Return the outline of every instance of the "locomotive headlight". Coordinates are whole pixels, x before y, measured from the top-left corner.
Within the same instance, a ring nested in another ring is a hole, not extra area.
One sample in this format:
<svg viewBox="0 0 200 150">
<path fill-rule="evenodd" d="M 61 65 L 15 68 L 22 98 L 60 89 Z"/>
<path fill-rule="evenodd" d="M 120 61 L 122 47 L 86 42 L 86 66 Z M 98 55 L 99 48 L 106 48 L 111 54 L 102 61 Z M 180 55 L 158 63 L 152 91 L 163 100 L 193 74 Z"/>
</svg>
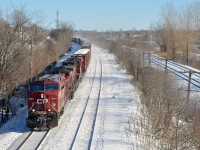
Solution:
<svg viewBox="0 0 200 150">
<path fill-rule="evenodd" d="M 44 94 L 41 94 L 41 98 L 44 98 Z"/>
<path fill-rule="evenodd" d="M 51 98 L 51 100 L 57 100 L 56 96 L 55 98 Z"/>
<path fill-rule="evenodd" d="M 35 112 L 35 109 L 32 109 L 32 112 Z"/>
<path fill-rule="evenodd" d="M 48 112 L 52 111 L 50 110 L 52 109 L 48 109 Z"/>
<path fill-rule="evenodd" d="M 56 106 L 56 103 L 51 104 L 54 106 Z"/>
</svg>

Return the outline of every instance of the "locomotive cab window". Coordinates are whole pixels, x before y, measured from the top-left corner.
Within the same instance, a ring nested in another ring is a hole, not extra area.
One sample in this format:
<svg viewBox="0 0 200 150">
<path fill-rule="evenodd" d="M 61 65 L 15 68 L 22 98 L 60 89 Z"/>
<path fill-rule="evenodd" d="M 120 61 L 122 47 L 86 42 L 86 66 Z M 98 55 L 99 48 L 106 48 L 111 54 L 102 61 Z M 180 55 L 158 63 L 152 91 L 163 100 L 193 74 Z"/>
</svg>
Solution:
<svg viewBox="0 0 200 150">
<path fill-rule="evenodd" d="M 30 85 L 30 90 L 35 91 L 40 91 L 44 89 L 43 85 Z"/>
<path fill-rule="evenodd" d="M 51 90 L 58 90 L 58 88 L 59 90 L 58 85 L 52 85 L 48 84 L 50 85 L 45 85 L 45 90 L 48 90 L 46 91 Z"/>
</svg>

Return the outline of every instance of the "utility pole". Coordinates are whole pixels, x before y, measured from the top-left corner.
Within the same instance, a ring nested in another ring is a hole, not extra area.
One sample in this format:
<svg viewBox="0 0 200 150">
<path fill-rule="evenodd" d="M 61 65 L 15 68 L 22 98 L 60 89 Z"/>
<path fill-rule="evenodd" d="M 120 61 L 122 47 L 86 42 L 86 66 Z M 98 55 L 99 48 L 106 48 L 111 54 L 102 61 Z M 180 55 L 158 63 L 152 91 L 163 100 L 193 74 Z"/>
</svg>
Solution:
<svg viewBox="0 0 200 150">
<path fill-rule="evenodd" d="M 59 26 L 59 17 L 58 19 L 59 15 L 59 11 L 56 12 L 57 14 L 56 27 L 58 30 Z"/>
<path fill-rule="evenodd" d="M 29 79 L 31 83 L 32 79 L 32 36 L 30 39 L 30 71 L 29 78 L 31 79 Z"/>
</svg>

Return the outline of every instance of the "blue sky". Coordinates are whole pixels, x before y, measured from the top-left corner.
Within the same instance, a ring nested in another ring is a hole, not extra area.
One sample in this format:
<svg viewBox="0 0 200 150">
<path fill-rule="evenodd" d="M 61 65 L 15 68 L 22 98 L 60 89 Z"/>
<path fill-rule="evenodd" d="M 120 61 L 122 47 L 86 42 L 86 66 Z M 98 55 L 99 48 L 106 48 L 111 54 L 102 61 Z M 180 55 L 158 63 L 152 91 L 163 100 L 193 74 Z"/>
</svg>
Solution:
<svg viewBox="0 0 200 150">
<path fill-rule="evenodd" d="M 59 20 L 73 23 L 76 29 L 105 31 L 106 30 L 118 30 L 122 29 L 123 30 L 136 29 L 140 30 L 141 29 L 148 29 L 153 21 L 158 20 L 162 5 L 163 6 L 168 2 L 172 2 L 175 7 L 179 8 L 183 7 L 187 4 L 192 4 L 197 0 L 171 0 L 173 1 L 165 0 L 0 0 L 0 8 L 5 11 L 9 11 L 13 7 L 18 8 L 21 6 L 25 6 L 25 9 L 30 13 L 35 12 L 39 12 L 42 21 L 41 24 L 46 27 L 51 28 L 56 27 L 56 11 L 59 10 Z"/>
</svg>

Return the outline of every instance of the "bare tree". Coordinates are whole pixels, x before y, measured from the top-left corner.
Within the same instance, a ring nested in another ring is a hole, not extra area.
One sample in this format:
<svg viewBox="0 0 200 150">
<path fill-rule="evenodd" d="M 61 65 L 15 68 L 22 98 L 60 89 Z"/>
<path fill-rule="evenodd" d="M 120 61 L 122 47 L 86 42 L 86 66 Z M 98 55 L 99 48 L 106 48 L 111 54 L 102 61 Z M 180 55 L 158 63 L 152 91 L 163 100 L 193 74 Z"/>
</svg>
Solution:
<svg viewBox="0 0 200 150">
<path fill-rule="evenodd" d="M 157 44 L 159 45 L 161 52 L 166 52 L 167 50 L 167 46 L 168 42 L 167 39 L 168 41 L 167 36 L 167 32 L 165 28 L 163 23 L 161 22 L 157 22 L 159 23 L 154 23 L 156 24 L 152 25 L 151 29 L 152 27 L 152 36 L 154 40 L 156 43 Z"/>
<path fill-rule="evenodd" d="M 22 10 L 15 10 L 10 14 L 9 18 L 3 19 L 0 22 L 0 26 L 1 30 L 0 35 L 0 67 L 1 89 L 5 89 L 3 91 L 7 93 L 10 93 L 16 84 L 21 81 L 20 76 L 18 70 L 21 66 L 22 60 L 23 62 L 24 51 L 25 51 L 27 47 L 27 43 L 25 43 L 22 39 L 22 35 L 27 33 L 23 33 L 22 28 L 22 27 L 26 26 L 29 21 L 29 19 Z M 13 76 L 10 79 L 9 76 Z M 10 87 L 8 89 L 7 85 L 8 86 Z M 14 79 L 17 78 L 16 80 Z"/>
<path fill-rule="evenodd" d="M 177 25 L 177 13 L 174 7 L 171 3 L 168 3 L 165 7 L 165 9 L 162 9 L 161 15 L 163 22 L 163 23 L 165 27 L 168 39 L 169 48 L 171 49 L 172 55 L 172 59 L 175 59 L 176 57 L 176 43 L 177 37 L 176 33 Z"/>
<path fill-rule="evenodd" d="M 25 14 L 24 9 L 15 9 L 6 15 L 1 17 L 0 20 L 0 31 L 1 29 L 0 36 L 0 93 L 6 95 L 7 99 L 6 105 L 6 115 L 8 118 L 9 108 L 9 100 L 11 96 L 12 92 L 15 87 L 21 83 L 24 83 L 27 79 L 26 73 L 23 74 L 23 72 L 27 72 L 27 70 L 24 71 L 26 59 L 24 59 L 26 54 L 27 46 L 28 46 L 26 40 L 23 35 L 26 35 L 28 38 L 28 32 L 22 31 L 23 27 L 27 27 L 30 21 L 30 18 L 26 15 Z M 1 121 L 5 120 L 3 119 L 3 117 Z M 3 111 L 2 114 L 3 116 Z"/>
<path fill-rule="evenodd" d="M 179 40 L 180 50 L 182 51 L 183 55 L 183 59 L 184 61 L 182 62 L 186 62 L 187 66 L 189 62 L 189 50 L 190 52 L 192 48 L 194 43 L 193 29 L 193 20 L 192 7 L 190 6 L 183 9 L 183 10 L 180 14 L 179 21 L 179 25 L 180 23 L 179 28 L 180 28 L 179 31 L 178 30 L 180 37 L 179 35 Z"/>
<path fill-rule="evenodd" d="M 193 18 L 194 30 L 194 32 L 193 32 L 195 36 L 197 39 L 197 43 L 199 44 L 198 40 L 199 42 L 200 40 L 200 2 L 198 1 L 197 0 L 194 4 L 193 6 L 192 4 L 192 9 L 193 15 L 192 13 Z"/>
<path fill-rule="evenodd" d="M 55 29 L 51 31 L 50 36 L 51 38 L 57 42 L 58 43 L 55 43 L 56 48 L 60 51 L 58 55 L 56 56 L 59 56 L 59 54 L 64 53 L 65 53 L 68 48 L 69 47 L 71 46 L 71 42 L 70 42 L 72 38 L 74 33 L 73 34 L 74 25 L 71 23 L 63 22 L 62 21 L 59 29 Z"/>
</svg>

